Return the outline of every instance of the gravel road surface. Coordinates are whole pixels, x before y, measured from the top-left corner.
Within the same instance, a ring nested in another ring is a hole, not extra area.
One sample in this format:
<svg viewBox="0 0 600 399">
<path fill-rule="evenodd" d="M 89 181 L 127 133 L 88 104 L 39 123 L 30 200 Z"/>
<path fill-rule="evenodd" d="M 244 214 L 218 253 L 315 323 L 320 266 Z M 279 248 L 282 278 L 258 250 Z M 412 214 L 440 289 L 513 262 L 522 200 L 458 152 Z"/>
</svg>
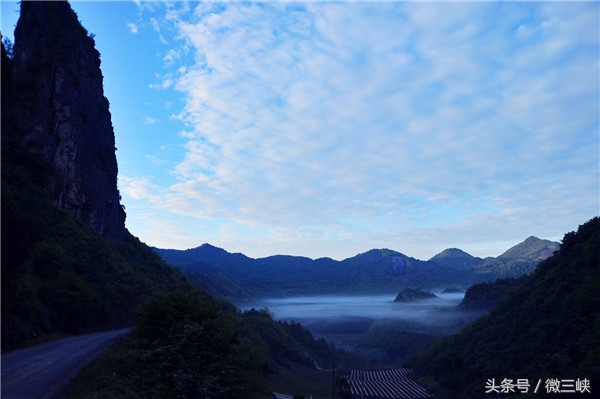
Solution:
<svg viewBox="0 0 600 399">
<path fill-rule="evenodd" d="M 62 396 L 79 371 L 107 348 L 115 339 L 128 333 L 132 329 L 123 329 L 70 337 L 1 354 L 1 399 L 54 399 Z"/>
</svg>

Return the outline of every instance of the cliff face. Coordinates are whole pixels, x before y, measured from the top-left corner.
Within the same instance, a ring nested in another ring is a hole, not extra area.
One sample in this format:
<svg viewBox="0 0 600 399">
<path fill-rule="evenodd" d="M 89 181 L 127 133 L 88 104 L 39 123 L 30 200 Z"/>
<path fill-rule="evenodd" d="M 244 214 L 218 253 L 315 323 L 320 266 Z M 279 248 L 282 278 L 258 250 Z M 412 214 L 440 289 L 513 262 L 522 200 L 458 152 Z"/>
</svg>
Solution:
<svg viewBox="0 0 600 399">
<path fill-rule="evenodd" d="M 22 1 L 21 14 L 15 32 L 11 93 L 7 99 L 12 103 L 6 117 L 10 124 L 3 123 L 3 133 L 11 134 L 22 151 L 37 158 L 46 169 L 46 183 L 57 205 L 86 223 L 96 232 L 113 241 L 122 240 L 125 232 L 125 213 L 120 203 L 120 197 L 117 187 L 117 166 L 114 136 L 108 102 L 103 93 L 103 78 L 100 68 L 100 57 L 93 40 L 79 22 L 76 15 L 67 2 L 36 2 Z"/>
</svg>

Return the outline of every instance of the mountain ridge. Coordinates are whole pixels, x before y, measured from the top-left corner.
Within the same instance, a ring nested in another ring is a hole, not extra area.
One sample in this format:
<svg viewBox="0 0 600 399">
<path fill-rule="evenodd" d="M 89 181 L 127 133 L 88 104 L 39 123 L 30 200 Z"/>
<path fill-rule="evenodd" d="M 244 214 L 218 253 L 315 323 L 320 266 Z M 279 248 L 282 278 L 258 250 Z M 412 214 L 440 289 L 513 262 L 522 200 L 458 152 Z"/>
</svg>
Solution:
<svg viewBox="0 0 600 399">
<path fill-rule="evenodd" d="M 270 295 L 284 295 L 352 293 L 398 292 L 401 288 L 446 288 L 450 286 L 459 286 L 466 290 L 470 285 L 505 277 L 515 277 L 532 272 L 538 261 L 541 243 L 558 247 L 558 243 L 530 237 L 508 250 L 504 254 L 518 254 L 522 258 L 477 258 L 457 248 L 450 248 L 426 261 L 417 259 L 387 248 L 373 249 L 339 261 L 328 258 L 312 259 L 304 256 L 276 255 L 260 258 L 252 258 L 240 253 L 229 253 L 224 249 L 205 243 L 198 247 L 182 250 L 153 248 L 166 262 L 180 269 L 195 281 L 232 300 L 248 299 L 253 290 L 255 296 Z M 525 257 L 527 248 L 535 251 L 535 256 Z M 519 269 L 504 266 L 519 261 Z M 244 298 L 235 295 L 244 291 Z"/>
<path fill-rule="evenodd" d="M 558 250 L 558 243 L 543 239 L 534 236 L 530 236 L 522 242 L 512 247 L 497 257 L 500 258 L 529 258 L 548 257 L 553 254 L 547 252 L 551 250 L 553 252 Z"/>
<path fill-rule="evenodd" d="M 205 249 L 214 251 L 216 253 L 234 255 L 241 255 L 249 259 L 257 260 L 279 256 L 309 259 L 313 261 L 323 260 L 332 260 L 338 262 L 342 262 L 360 255 L 366 255 L 374 251 L 392 252 L 396 254 L 400 254 L 405 256 L 409 256 L 400 251 L 388 248 L 372 248 L 364 252 L 361 252 L 349 257 L 338 260 L 326 256 L 315 258 L 303 255 L 278 254 L 256 257 L 252 257 L 241 252 L 230 252 L 225 248 L 206 242 L 198 246 L 185 249 L 161 248 L 154 246 L 151 248 L 161 251 L 172 251 L 181 252 Z M 527 244 L 533 242 L 541 242 L 558 247 L 561 243 L 545 239 L 541 239 L 535 236 L 530 236 L 521 242 L 515 245 L 496 257 L 490 256 L 483 258 L 474 256 L 467 252 L 459 248 L 451 247 L 445 249 L 428 259 L 426 261 L 433 261 L 434 259 L 446 257 L 464 257 L 468 259 L 476 259 L 482 261 L 504 257 L 512 258 L 516 257 L 513 253 L 517 248 L 521 248 L 523 244 Z M 414 259 L 420 258 L 410 257 Z"/>
<path fill-rule="evenodd" d="M 504 277 L 519 277 L 520 275 L 532 273 L 539 262 L 553 255 L 560 247 L 559 243 L 548 240 L 538 238 L 533 236 L 530 236 L 522 242 L 510 248 L 496 258 L 487 258 L 481 263 L 473 267 L 482 273 L 496 273 L 500 271 Z"/>
</svg>

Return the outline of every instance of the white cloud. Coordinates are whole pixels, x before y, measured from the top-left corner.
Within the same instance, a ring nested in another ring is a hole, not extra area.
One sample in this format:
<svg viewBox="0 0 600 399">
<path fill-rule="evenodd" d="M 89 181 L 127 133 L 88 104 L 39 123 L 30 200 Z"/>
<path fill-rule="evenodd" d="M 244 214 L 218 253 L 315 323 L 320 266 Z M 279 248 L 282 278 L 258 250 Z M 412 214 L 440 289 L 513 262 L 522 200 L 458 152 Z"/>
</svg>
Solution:
<svg viewBox="0 0 600 399">
<path fill-rule="evenodd" d="M 169 65 L 173 64 L 176 60 L 180 58 L 180 52 L 174 49 L 170 49 L 167 53 L 163 58 L 163 62 L 164 62 L 168 65 Z"/>
<path fill-rule="evenodd" d="M 173 77 L 171 74 L 167 74 L 164 76 L 157 76 L 157 79 L 161 80 L 160 81 L 160 82 L 149 84 L 148 87 L 152 89 L 161 90 L 167 89 L 173 86 L 175 82 Z"/>
<path fill-rule="evenodd" d="M 168 160 L 162 159 L 153 155 L 146 155 L 146 158 L 151 164 L 156 165 L 164 165 L 168 162 L 166 161 Z"/>
<path fill-rule="evenodd" d="M 121 175 L 119 178 L 119 188 L 123 193 L 136 200 L 154 200 L 158 198 L 160 190 L 157 186 L 151 183 L 152 177 L 136 178 L 131 178 Z"/>
<path fill-rule="evenodd" d="M 162 32 L 161 31 L 161 25 L 159 20 L 155 18 L 150 18 L 150 23 L 153 29 L 158 35 L 160 42 L 165 45 L 169 45 L 169 43 L 165 38 Z"/>
<path fill-rule="evenodd" d="M 353 245 L 409 247 L 422 252 L 442 241 L 453 247 L 452 239 L 477 248 L 476 240 L 508 242 L 524 232 L 540 235 L 567 231 L 598 211 L 598 8 L 596 4 L 447 3 L 354 3 L 278 4 L 202 2 L 194 10 L 169 8 L 169 17 L 195 62 L 183 65 L 177 49 L 168 52 L 164 62 L 177 70 L 160 84 L 164 88 L 174 87 L 185 95 L 185 108 L 176 117 L 190 125 L 180 136 L 186 140 L 183 158 L 172 171 L 179 181 L 158 191 L 161 209 L 206 220 L 222 220 L 234 227 L 215 232 L 229 239 L 244 229 L 245 241 L 259 247 L 270 239 L 287 248 L 313 246 L 322 257 L 339 245 L 341 254 Z M 132 182 L 127 188 L 139 198 L 144 192 Z M 261 233 L 255 242 L 248 236 L 248 229 Z"/>
<path fill-rule="evenodd" d="M 132 34 L 137 34 L 138 32 L 138 26 L 136 24 L 132 23 L 128 23 L 127 26 Z"/>
</svg>

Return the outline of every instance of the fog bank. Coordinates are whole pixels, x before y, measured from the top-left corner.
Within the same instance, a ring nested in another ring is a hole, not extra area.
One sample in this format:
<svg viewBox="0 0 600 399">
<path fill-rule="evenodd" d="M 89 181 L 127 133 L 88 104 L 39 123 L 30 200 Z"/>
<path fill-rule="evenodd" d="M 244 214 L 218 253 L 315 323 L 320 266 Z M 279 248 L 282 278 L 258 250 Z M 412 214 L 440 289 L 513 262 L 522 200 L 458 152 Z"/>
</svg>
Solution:
<svg viewBox="0 0 600 399">
<path fill-rule="evenodd" d="M 431 323 L 450 311 L 463 299 L 465 293 L 439 293 L 437 298 L 428 299 L 405 303 L 396 303 L 393 296 L 387 295 L 347 296 L 315 296 L 284 298 L 276 298 L 266 299 L 261 302 L 261 307 L 268 307 L 277 319 L 298 321 L 305 320 L 331 320 L 351 318 L 388 319 L 419 321 L 426 323 Z"/>
<path fill-rule="evenodd" d="M 266 299 L 254 304 L 254 307 L 268 307 L 277 320 L 298 322 L 306 327 L 318 338 L 325 338 L 347 349 L 354 349 L 358 345 L 362 345 L 374 334 L 381 334 L 382 330 L 437 336 L 455 333 L 473 320 L 478 314 L 457 311 L 456 307 L 464 297 L 464 293 L 434 293 L 439 297 L 404 303 L 394 303 L 395 295 L 329 296 L 310 296 Z"/>
</svg>

